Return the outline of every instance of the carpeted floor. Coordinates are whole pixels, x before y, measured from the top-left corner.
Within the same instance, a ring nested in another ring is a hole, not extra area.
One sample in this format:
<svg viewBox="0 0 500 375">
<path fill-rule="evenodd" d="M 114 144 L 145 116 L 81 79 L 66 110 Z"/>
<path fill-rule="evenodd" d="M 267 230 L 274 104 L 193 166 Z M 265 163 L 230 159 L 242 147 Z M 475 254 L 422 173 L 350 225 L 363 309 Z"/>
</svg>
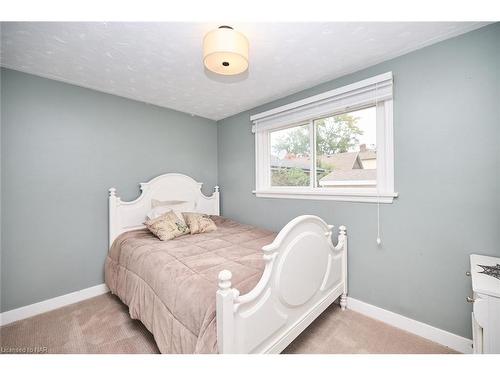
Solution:
<svg viewBox="0 0 500 375">
<path fill-rule="evenodd" d="M 5 326 L 0 329 L 0 346 L 3 353 L 12 348 L 20 348 L 27 351 L 34 350 L 51 353 L 159 353 L 152 336 L 139 321 L 133 320 L 129 317 L 127 307 L 120 302 L 118 298 L 108 293 L 104 295 L 93 298 Z M 286 349 L 285 353 L 432 353 L 455 353 L 453 350 L 364 316 L 349 310 L 342 312 L 337 305 L 332 305 Z"/>
</svg>

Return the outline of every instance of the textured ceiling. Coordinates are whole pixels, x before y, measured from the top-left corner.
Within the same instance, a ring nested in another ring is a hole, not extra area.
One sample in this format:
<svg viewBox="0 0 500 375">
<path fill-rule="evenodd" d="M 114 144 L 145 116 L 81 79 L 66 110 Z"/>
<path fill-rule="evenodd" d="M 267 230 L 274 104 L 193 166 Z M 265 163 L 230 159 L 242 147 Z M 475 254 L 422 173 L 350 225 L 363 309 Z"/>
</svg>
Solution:
<svg viewBox="0 0 500 375">
<path fill-rule="evenodd" d="M 240 77 L 218 77 L 205 71 L 202 62 L 202 40 L 205 34 L 219 25 L 211 23 L 79 23 L 23 22 L 19 23 L 2 23 L 1 64 L 6 67 L 161 106 L 212 119 L 218 120 L 340 76 L 482 26 L 484 23 L 443 22 L 410 23 L 257 23 L 232 25 L 247 36 L 250 42 L 250 70 Z"/>
</svg>

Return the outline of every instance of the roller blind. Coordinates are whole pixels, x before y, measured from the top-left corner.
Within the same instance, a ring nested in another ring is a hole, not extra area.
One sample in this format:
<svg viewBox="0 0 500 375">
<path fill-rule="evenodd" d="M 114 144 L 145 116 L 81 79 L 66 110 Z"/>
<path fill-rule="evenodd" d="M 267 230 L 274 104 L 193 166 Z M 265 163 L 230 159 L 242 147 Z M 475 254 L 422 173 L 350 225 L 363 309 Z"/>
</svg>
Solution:
<svg viewBox="0 0 500 375">
<path fill-rule="evenodd" d="M 370 105 L 393 98 L 393 77 L 392 72 L 389 72 L 320 94 L 298 101 L 257 114 L 251 116 L 250 118 L 253 123 L 252 132 L 258 132 L 272 130 L 306 121 L 312 119 Z"/>
</svg>

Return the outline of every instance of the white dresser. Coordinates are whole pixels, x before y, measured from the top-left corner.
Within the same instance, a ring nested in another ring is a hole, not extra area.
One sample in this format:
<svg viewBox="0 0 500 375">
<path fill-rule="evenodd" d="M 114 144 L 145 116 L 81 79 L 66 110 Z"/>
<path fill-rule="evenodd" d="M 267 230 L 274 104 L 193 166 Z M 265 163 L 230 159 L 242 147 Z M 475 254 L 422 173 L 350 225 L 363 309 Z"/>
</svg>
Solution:
<svg viewBox="0 0 500 375">
<path fill-rule="evenodd" d="M 471 267 L 470 274 L 472 281 L 473 298 L 467 296 L 467 301 L 473 303 L 472 324 L 474 354 L 481 353 L 487 354 L 496 353 L 500 353 L 500 280 L 484 273 L 485 269 L 479 265 L 486 266 L 487 272 L 496 272 L 489 267 L 496 267 L 500 262 L 500 258 L 477 255 L 473 254 L 470 258 Z"/>
</svg>

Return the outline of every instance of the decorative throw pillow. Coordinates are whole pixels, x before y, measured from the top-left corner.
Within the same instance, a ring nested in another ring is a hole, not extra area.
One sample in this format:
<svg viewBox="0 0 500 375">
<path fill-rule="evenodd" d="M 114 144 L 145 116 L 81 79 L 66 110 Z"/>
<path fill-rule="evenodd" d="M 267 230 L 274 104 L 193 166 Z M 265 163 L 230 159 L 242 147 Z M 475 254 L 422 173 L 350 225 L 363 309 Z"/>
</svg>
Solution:
<svg viewBox="0 0 500 375">
<path fill-rule="evenodd" d="M 197 213 L 187 212 L 182 212 L 186 223 L 189 227 L 191 234 L 203 233 L 215 231 L 217 229 L 216 225 L 209 215 Z"/>
<path fill-rule="evenodd" d="M 176 215 L 176 212 L 170 211 L 154 219 L 149 219 L 144 223 L 148 229 L 150 231 L 162 241 L 169 240 L 186 234 L 190 232 L 189 228 L 181 215 Z"/>
</svg>

